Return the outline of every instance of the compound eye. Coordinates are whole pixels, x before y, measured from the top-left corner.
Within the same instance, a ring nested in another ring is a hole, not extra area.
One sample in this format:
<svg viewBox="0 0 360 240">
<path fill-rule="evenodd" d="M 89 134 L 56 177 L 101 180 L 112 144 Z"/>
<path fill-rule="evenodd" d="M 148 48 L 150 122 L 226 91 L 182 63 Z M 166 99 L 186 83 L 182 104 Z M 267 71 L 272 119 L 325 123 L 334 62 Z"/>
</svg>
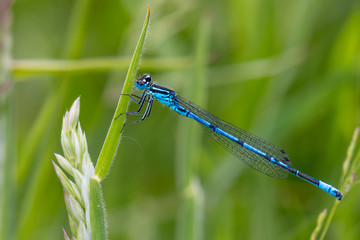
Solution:
<svg viewBox="0 0 360 240">
<path fill-rule="evenodd" d="M 150 83 L 152 79 L 151 75 L 150 74 L 146 74 L 145 76 L 144 74 L 144 80 L 146 83 Z"/>
<path fill-rule="evenodd" d="M 145 74 L 143 75 L 139 78 L 137 82 L 139 85 L 143 85 L 148 84 L 151 82 L 152 78 L 150 74 Z"/>
<path fill-rule="evenodd" d="M 138 89 L 142 90 L 149 85 L 152 79 L 151 75 L 149 74 L 144 74 L 137 80 L 136 84 Z"/>
</svg>

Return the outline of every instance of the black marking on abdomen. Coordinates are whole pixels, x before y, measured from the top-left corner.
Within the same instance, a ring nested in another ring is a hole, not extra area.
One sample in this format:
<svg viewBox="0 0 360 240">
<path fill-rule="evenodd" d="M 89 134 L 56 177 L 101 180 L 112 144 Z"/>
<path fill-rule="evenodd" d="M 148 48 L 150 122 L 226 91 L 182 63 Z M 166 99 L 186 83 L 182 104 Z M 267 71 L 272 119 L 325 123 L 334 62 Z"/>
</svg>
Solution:
<svg viewBox="0 0 360 240">
<path fill-rule="evenodd" d="M 186 117 L 189 113 L 189 111 L 183 107 L 179 106 L 176 108 L 181 112 L 185 113 L 187 110 L 187 114 Z"/>
<path fill-rule="evenodd" d="M 270 161 L 271 161 L 271 159 L 272 157 L 267 154 L 263 157 L 266 159 Z"/>
<path fill-rule="evenodd" d="M 343 196 L 339 191 L 335 191 L 336 195 L 336 198 L 339 200 L 341 200 Z"/>
<path fill-rule="evenodd" d="M 292 174 L 297 175 L 297 171 L 299 171 L 289 166 L 284 166 L 284 164 L 282 164 L 281 167 L 287 170 L 292 173 Z"/>
<path fill-rule="evenodd" d="M 216 127 L 214 125 L 210 124 L 209 127 L 211 130 L 215 131 L 216 129 Z"/>
<path fill-rule="evenodd" d="M 243 147 L 244 142 L 240 140 L 237 140 L 237 143 L 241 146 Z"/>
<path fill-rule="evenodd" d="M 311 177 L 299 171 L 298 170 L 298 174 L 297 175 L 302 178 L 307 180 L 317 186 L 319 185 L 319 181 L 318 180 Z"/>
</svg>

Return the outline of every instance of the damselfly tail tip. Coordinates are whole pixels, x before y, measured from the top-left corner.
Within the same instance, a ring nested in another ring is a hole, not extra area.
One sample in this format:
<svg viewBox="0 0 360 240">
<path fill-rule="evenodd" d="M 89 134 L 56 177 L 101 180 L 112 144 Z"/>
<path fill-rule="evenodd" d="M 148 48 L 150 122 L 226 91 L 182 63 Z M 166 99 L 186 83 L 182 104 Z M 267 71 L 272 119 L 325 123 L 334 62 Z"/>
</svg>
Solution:
<svg viewBox="0 0 360 240">
<path fill-rule="evenodd" d="M 336 191 L 335 193 L 336 195 L 334 196 L 338 199 L 337 200 L 341 201 L 339 200 L 342 200 L 343 196 L 341 192 L 340 191 Z"/>
</svg>

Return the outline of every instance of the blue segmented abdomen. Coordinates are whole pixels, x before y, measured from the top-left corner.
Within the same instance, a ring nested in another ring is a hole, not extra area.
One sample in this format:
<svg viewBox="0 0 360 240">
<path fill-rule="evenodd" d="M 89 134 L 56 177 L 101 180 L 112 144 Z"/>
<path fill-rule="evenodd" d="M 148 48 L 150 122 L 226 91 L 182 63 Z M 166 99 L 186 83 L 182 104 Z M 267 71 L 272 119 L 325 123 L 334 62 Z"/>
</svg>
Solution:
<svg viewBox="0 0 360 240">
<path fill-rule="evenodd" d="M 178 105 L 175 111 L 182 115 L 193 119 L 200 123 L 204 130 L 214 139 L 239 159 L 251 167 L 269 176 L 279 178 L 283 178 L 288 175 L 288 171 L 279 166 L 276 162 L 282 162 L 289 166 L 292 166 L 290 160 L 286 152 L 275 145 L 267 142 L 264 140 L 233 125 L 224 121 L 209 113 L 205 110 L 191 102 L 178 96 L 177 97 L 177 103 L 174 105 Z M 269 160 L 274 157 L 273 161 Z"/>
</svg>

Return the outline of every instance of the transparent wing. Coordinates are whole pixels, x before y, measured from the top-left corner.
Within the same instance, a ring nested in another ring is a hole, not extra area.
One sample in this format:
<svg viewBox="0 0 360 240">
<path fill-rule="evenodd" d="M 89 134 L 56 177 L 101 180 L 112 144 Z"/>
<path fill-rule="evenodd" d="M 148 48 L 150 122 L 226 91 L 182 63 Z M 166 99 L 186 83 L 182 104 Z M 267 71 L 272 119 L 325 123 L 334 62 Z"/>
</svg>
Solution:
<svg viewBox="0 0 360 240">
<path fill-rule="evenodd" d="M 291 162 L 286 152 L 277 146 L 262 139 L 237 127 L 220 119 L 193 103 L 177 95 L 179 105 L 184 107 L 201 118 L 244 142 L 274 158 L 290 166 L 291 166 Z M 269 176 L 279 178 L 287 178 L 288 172 L 282 168 L 272 163 L 255 153 L 247 149 L 242 147 L 237 143 L 220 134 L 213 131 L 204 125 L 200 124 L 203 128 L 213 139 L 219 143 L 236 157 L 251 167 Z"/>
</svg>

